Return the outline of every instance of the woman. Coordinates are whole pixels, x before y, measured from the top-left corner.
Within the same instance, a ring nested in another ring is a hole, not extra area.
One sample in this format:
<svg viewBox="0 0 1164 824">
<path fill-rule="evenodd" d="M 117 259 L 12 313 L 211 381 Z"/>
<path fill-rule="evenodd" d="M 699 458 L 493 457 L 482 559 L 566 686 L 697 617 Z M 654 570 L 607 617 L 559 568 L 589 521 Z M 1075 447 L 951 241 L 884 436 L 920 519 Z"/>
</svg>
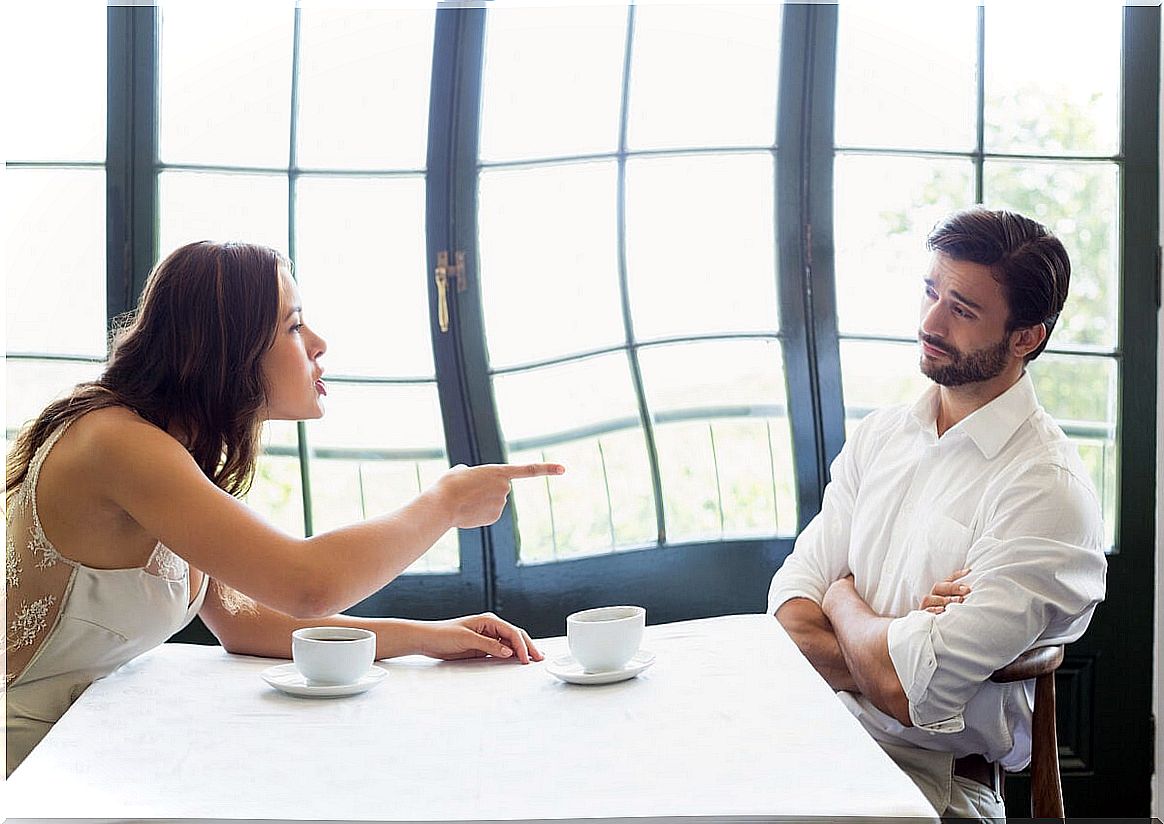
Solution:
<svg viewBox="0 0 1164 824">
<path fill-rule="evenodd" d="M 319 418 L 324 413 L 323 340 L 306 325 L 289 261 L 274 250 L 253 245 L 200 242 L 177 249 L 151 272 L 135 316 L 117 336 L 102 377 L 49 405 L 18 437 L 7 461 L 6 496 L 7 536 L 7 774 L 11 773 L 89 683 L 170 637 L 198 614 L 229 652 L 289 658 L 292 629 L 321 624 L 370 628 L 376 633 L 379 659 L 416 652 L 443 659 L 492 655 L 527 662 L 543 658 L 524 631 L 488 614 L 441 622 L 358 618 L 336 615 L 390 582 L 449 529 L 481 527 L 498 519 L 513 478 L 562 473 L 556 464 L 457 466 L 397 512 L 302 540 L 280 532 L 239 501 L 253 477 L 263 421 Z"/>
</svg>

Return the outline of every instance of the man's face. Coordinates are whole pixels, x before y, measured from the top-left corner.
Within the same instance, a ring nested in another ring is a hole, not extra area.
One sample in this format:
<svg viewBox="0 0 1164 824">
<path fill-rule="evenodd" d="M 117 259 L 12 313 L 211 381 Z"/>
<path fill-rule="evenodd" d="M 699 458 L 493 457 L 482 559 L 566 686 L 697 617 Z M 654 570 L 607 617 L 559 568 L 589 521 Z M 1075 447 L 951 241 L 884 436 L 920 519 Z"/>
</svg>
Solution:
<svg viewBox="0 0 1164 824">
<path fill-rule="evenodd" d="M 935 252 L 925 279 L 918 338 L 921 344 L 920 369 L 927 377 L 944 386 L 956 386 L 987 381 L 999 376 L 1016 358 L 1011 346 L 1011 335 L 1006 328 L 1009 311 L 1003 291 L 987 266 L 953 259 Z"/>
</svg>

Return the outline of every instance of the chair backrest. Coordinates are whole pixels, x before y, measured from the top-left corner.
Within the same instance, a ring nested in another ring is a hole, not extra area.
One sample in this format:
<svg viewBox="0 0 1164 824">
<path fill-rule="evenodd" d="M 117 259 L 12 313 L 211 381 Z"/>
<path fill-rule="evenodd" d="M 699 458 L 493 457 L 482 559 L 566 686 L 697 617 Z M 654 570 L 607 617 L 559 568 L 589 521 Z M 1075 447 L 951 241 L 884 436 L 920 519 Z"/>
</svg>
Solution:
<svg viewBox="0 0 1164 824">
<path fill-rule="evenodd" d="M 1031 649 L 1010 664 L 994 673 L 990 680 L 1000 683 L 1005 683 L 1035 679 L 1036 686 L 1033 716 L 1031 774 L 1031 816 L 1035 818 L 1064 818 L 1064 807 L 1059 769 L 1054 674 L 1064 658 L 1064 647 L 1060 645 Z"/>
</svg>

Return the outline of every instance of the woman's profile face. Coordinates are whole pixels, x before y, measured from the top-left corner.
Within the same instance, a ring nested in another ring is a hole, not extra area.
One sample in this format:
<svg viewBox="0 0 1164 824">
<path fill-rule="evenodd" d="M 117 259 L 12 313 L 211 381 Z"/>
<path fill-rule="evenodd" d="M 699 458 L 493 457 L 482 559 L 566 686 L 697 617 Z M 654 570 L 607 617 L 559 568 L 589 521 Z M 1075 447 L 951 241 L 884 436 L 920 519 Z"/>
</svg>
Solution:
<svg viewBox="0 0 1164 824">
<path fill-rule="evenodd" d="M 326 342 L 304 324 L 300 293 L 292 278 L 284 269 L 280 268 L 280 304 L 276 334 L 273 344 L 263 357 L 261 367 L 267 392 L 266 415 L 267 420 L 301 420 L 319 418 L 324 414 L 323 398 L 326 394 L 326 387 L 321 378 L 324 370 L 317 360 L 326 352 Z"/>
</svg>

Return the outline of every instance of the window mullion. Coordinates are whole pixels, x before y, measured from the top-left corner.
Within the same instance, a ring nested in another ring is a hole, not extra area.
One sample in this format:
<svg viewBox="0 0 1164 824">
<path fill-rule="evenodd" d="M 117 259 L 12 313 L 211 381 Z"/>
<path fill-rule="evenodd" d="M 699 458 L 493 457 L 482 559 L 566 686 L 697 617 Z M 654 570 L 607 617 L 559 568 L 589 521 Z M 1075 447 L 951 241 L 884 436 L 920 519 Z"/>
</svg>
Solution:
<svg viewBox="0 0 1164 824">
<path fill-rule="evenodd" d="M 157 193 L 155 170 L 157 158 L 157 8 L 149 6 L 111 6 L 107 12 L 107 153 L 106 157 L 107 227 L 106 249 L 107 263 L 107 328 L 112 329 L 116 317 L 134 309 L 156 255 Z"/>
<path fill-rule="evenodd" d="M 630 5 L 628 9 L 619 119 L 619 138 L 617 158 L 616 211 L 616 235 L 619 289 L 626 344 L 633 389 L 643 430 L 654 498 L 658 543 L 663 544 L 667 539 L 663 493 L 653 421 L 646 399 L 632 317 L 627 276 L 626 247 L 626 186 L 627 132 L 630 78 L 634 41 L 636 6 Z"/>
<path fill-rule="evenodd" d="M 299 116 L 299 85 L 301 38 L 301 9 L 297 4 L 294 10 L 291 69 L 288 168 L 287 173 L 288 195 L 288 255 L 294 261 L 297 257 L 296 205 L 298 176 L 297 152 Z M 300 473 L 304 528 L 304 534 L 309 537 L 314 534 L 310 462 L 311 457 L 305 421 L 296 421 L 297 453 Z"/>
<path fill-rule="evenodd" d="M 975 203 L 982 204 L 984 199 L 985 122 L 985 6 L 979 5 L 977 9 L 976 52 L 976 145 L 974 157 L 974 193 Z"/>
</svg>

